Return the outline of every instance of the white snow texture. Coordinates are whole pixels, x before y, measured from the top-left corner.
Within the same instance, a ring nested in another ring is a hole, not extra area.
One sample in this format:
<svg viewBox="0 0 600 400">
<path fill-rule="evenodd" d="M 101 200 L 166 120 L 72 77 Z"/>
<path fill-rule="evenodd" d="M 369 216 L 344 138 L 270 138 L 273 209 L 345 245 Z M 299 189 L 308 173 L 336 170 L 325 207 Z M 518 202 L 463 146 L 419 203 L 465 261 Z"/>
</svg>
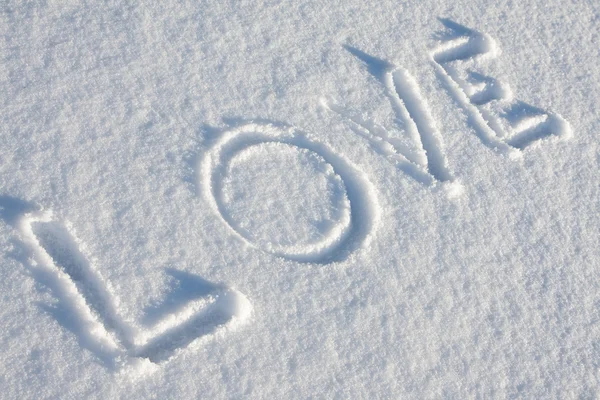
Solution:
<svg viewBox="0 0 600 400">
<path fill-rule="evenodd" d="M 222 398 L 279 399 L 332 398 L 341 399 L 600 398 L 600 2 L 469 0 L 376 1 L 152 1 L 4 0 L 0 10 L 0 399 L 173 399 Z"/>
</svg>

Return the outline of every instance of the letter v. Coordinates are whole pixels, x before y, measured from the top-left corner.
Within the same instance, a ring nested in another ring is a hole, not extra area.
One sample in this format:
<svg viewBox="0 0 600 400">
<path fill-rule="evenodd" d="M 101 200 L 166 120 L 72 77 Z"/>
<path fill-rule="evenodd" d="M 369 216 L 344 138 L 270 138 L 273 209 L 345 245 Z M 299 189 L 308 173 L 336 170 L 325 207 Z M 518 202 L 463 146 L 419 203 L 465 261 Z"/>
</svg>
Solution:
<svg viewBox="0 0 600 400">
<path fill-rule="evenodd" d="M 405 164 L 410 164 L 411 175 L 416 179 L 424 183 L 435 181 L 446 182 L 454 179 L 447 165 L 447 161 L 442 151 L 443 142 L 426 102 L 421 95 L 418 85 L 409 72 L 388 62 L 369 55 L 353 47 L 347 45 L 343 47 L 360 60 L 366 64 L 368 72 L 384 86 L 386 95 L 389 100 L 397 119 L 404 123 L 407 135 L 413 146 L 412 151 L 395 143 L 393 139 L 385 133 L 385 129 L 371 122 L 352 116 L 339 105 L 328 103 L 326 104 L 329 109 L 349 119 L 371 135 L 372 141 L 379 143 L 383 142 L 395 150 L 395 156 L 401 155 Z M 434 179 L 429 179 L 422 177 L 425 170 Z M 390 155 L 388 150 L 384 150 L 383 154 Z M 415 171 L 415 168 L 420 169 L 424 171 Z"/>
</svg>

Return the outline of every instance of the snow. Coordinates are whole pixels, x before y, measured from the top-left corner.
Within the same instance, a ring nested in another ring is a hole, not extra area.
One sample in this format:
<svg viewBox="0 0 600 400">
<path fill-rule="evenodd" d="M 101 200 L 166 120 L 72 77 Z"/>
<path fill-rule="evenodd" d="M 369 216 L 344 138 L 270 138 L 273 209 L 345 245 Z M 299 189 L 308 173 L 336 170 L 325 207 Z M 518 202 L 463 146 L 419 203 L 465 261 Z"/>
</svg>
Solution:
<svg viewBox="0 0 600 400">
<path fill-rule="evenodd" d="M 380 1 L 158 2 L 112 1 L 96 4 L 73 1 L 6 2 L 0 16 L 0 398 L 15 398 L 594 398 L 600 396 L 600 179 L 600 109 L 600 7 L 593 2 Z"/>
</svg>

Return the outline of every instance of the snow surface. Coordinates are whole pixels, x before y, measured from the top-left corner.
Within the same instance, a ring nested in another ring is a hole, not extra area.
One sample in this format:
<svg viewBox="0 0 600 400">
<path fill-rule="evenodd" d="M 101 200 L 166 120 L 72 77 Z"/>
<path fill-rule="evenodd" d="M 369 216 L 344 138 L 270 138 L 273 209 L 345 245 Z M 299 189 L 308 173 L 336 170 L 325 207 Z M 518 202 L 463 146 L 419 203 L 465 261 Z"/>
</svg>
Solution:
<svg viewBox="0 0 600 400">
<path fill-rule="evenodd" d="M 600 4 L 596 1 L 377 1 L 149 2 L 7 1 L 0 8 L 0 398 L 418 398 L 600 398 L 600 108 Z"/>
</svg>

